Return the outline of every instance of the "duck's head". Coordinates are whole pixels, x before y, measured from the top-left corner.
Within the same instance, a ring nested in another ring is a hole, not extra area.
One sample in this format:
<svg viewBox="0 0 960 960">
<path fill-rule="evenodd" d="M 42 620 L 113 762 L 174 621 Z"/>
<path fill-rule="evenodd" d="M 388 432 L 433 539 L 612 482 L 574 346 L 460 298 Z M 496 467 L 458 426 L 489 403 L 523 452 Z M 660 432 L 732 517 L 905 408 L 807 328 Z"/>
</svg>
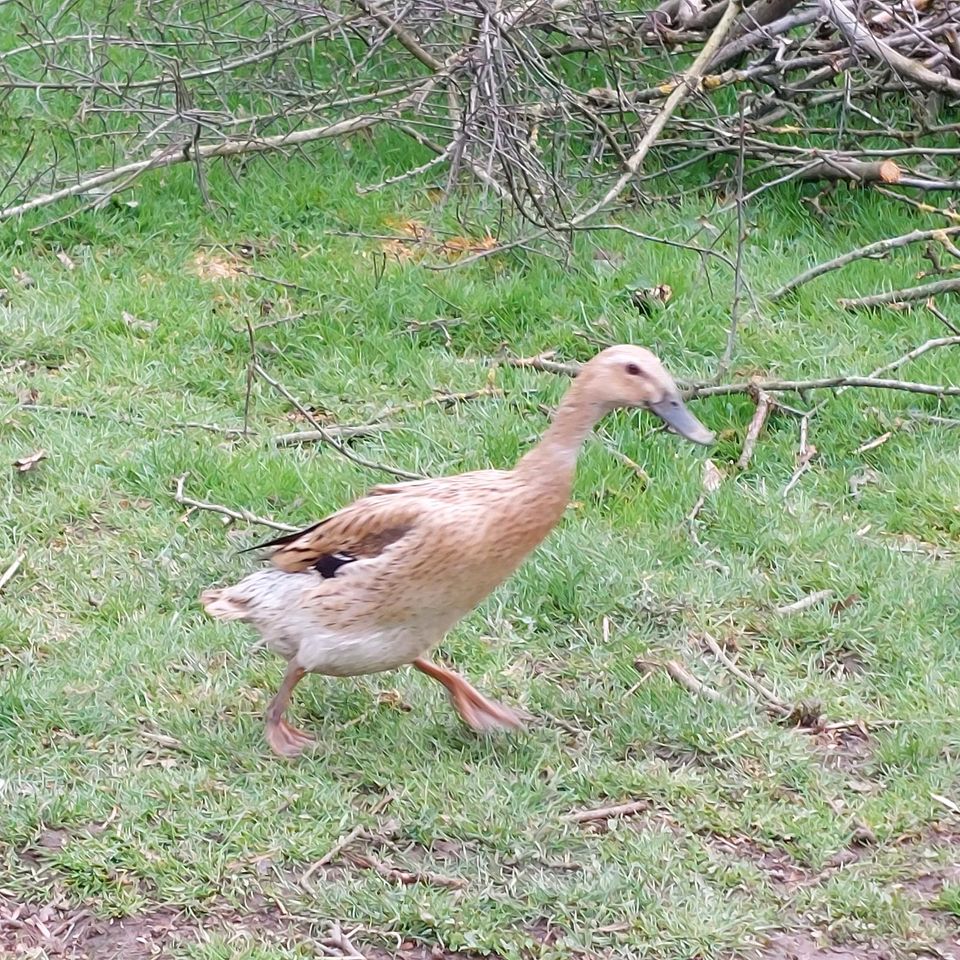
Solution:
<svg viewBox="0 0 960 960">
<path fill-rule="evenodd" d="M 578 390 L 605 411 L 621 408 L 640 408 L 649 410 L 662 419 L 670 428 L 690 441 L 706 445 L 714 442 L 714 434 L 696 419 L 684 404 L 676 384 L 657 357 L 647 349 L 632 345 L 617 345 L 603 350 L 582 367 L 577 378 Z"/>
</svg>

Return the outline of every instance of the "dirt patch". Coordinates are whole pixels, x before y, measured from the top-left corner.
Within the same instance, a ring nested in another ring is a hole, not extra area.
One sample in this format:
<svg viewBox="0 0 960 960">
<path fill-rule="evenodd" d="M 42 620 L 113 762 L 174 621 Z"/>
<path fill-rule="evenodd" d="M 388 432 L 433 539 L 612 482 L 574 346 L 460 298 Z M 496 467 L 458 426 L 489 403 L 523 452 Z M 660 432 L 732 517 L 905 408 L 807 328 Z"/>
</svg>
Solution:
<svg viewBox="0 0 960 960">
<path fill-rule="evenodd" d="M 162 947 L 167 947 L 191 938 L 189 924 L 180 925 L 176 911 L 162 909 L 119 920 L 98 918 L 86 908 L 74 909 L 57 904 L 37 905 L 17 902 L 7 898 L 0 898 L 0 955 L 12 957 L 26 955 L 75 960 L 119 960 L 125 958 L 136 960 L 157 955 Z"/>
<path fill-rule="evenodd" d="M 798 863 L 785 851 L 762 847 L 754 841 L 745 837 L 732 838 L 713 835 L 710 839 L 710 846 L 726 858 L 745 861 L 756 867 L 770 883 L 790 889 L 818 882 L 818 878 L 811 870 Z"/>
<path fill-rule="evenodd" d="M 960 945 L 956 940 L 925 944 L 913 944 L 903 949 L 876 943 L 833 945 L 809 932 L 776 935 L 760 954 L 761 960 L 899 960 L 904 957 L 927 958 L 938 960 L 960 960 Z"/>
<path fill-rule="evenodd" d="M 209 282 L 234 279 L 243 276 L 245 272 L 239 260 L 228 253 L 217 255 L 205 250 L 199 250 L 194 255 L 191 262 L 192 272 L 202 280 Z"/>
<path fill-rule="evenodd" d="M 882 947 L 852 944 L 841 946 L 826 945 L 814 935 L 801 933 L 799 934 L 781 934 L 772 939 L 761 955 L 764 960 L 894 960 L 895 954 Z"/>
<path fill-rule="evenodd" d="M 838 728 L 823 730 L 813 735 L 810 740 L 825 768 L 841 771 L 851 776 L 851 788 L 859 792 L 871 792 L 880 786 L 871 782 L 867 776 L 873 757 L 873 742 L 868 731 L 860 726 L 846 726 Z"/>
<path fill-rule="evenodd" d="M 98 917 L 89 909 L 69 907 L 61 903 L 37 905 L 0 897 L 0 957 L 41 957 L 59 960 L 143 960 L 168 956 L 173 948 L 209 940 L 211 936 L 223 935 L 228 941 L 239 935 L 248 943 L 251 936 L 260 942 L 315 942 L 319 956 L 348 956 L 350 951 L 339 930 L 323 932 L 321 923 L 315 924 L 285 915 L 278 907 L 260 903 L 244 913 L 226 909 L 215 910 L 199 921 L 171 908 L 158 908 L 124 918 L 110 919 Z M 482 960 L 477 954 L 446 950 L 438 946 L 410 940 L 395 946 L 356 944 L 368 960 Z M 491 954 L 486 960 L 500 960 L 499 956 Z"/>
</svg>

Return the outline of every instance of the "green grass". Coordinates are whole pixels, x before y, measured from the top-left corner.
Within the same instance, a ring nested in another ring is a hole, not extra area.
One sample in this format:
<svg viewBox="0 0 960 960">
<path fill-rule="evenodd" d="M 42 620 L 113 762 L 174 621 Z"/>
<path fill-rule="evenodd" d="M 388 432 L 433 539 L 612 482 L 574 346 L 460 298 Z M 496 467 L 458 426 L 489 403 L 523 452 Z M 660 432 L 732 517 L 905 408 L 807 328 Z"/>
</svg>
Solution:
<svg viewBox="0 0 960 960">
<path fill-rule="evenodd" d="M 686 520 L 701 493 L 702 452 L 654 430 L 647 416 L 611 416 L 599 434 L 650 472 L 646 486 L 596 439 L 587 444 L 568 517 L 522 571 L 449 635 L 441 653 L 486 691 L 546 719 L 524 736 L 482 741 L 462 730 L 437 687 L 411 671 L 349 681 L 311 677 L 298 688 L 292 715 L 321 741 L 317 752 L 292 764 L 271 758 L 262 744 L 262 713 L 282 674 L 278 659 L 249 651 L 251 633 L 208 621 L 197 606 L 201 588 L 241 576 L 255 561 L 235 553 L 265 532 L 175 504 L 174 479 L 187 473 L 187 495 L 303 524 L 385 479 L 321 446 L 275 448 L 270 437 L 294 429 L 289 404 L 260 383 L 253 390 L 249 439 L 180 426 L 185 421 L 241 426 L 249 349 L 245 322 L 303 314 L 257 333 L 260 361 L 297 396 L 338 423 L 364 422 L 383 408 L 483 386 L 497 351 L 588 358 L 595 340 L 647 343 L 678 377 L 711 376 L 724 345 L 732 278 L 713 265 L 708 286 L 696 256 L 609 233 L 592 241 L 625 257 L 616 271 L 597 272 L 586 237 L 567 268 L 545 259 L 494 259 L 439 274 L 392 261 L 376 280 L 377 242 L 336 232 L 389 233 L 388 216 L 454 224 L 414 188 L 358 198 L 353 187 L 409 160 L 390 138 L 341 154 L 332 148 L 276 166 L 254 163 L 237 182 L 218 167 L 209 173 L 219 212 L 203 213 L 188 169 L 173 169 L 138 184 L 135 207 L 121 204 L 32 232 L 41 219 L 3 229 L 0 282 L 9 292 L 0 312 L 0 569 L 22 550 L 26 559 L 0 600 L 0 898 L 90 907 L 103 916 L 145 918 L 169 907 L 209 930 L 169 945 L 168 955 L 198 958 L 315 956 L 310 940 L 252 921 L 276 902 L 317 935 L 336 919 L 368 950 L 405 940 L 512 958 L 599 955 L 677 960 L 745 955 L 782 929 L 823 930 L 839 941 L 883 943 L 894 956 L 957 936 L 957 884 L 923 894 L 913 879 L 957 861 L 957 818 L 941 800 L 960 795 L 960 668 L 955 553 L 960 532 L 960 462 L 955 431 L 924 423 L 861 455 L 856 450 L 912 409 L 956 416 L 956 406 L 909 394 L 849 391 L 831 400 L 810 426 L 819 457 L 788 496 L 781 495 L 797 463 L 797 420 L 773 416 L 748 468 L 705 499 L 693 540 Z M 928 313 L 843 313 L 835 298 L 910 283 L 921 262 L 912 250 L 888 262 L 862 262 L 803 287 L 795 299 L 765 309 L 742 330 L 735 370 L 793 377 L 868 371 L 943 330 Z M 566 383 L 550 375 L 499 367 L 500 394 L 447 409 L 431 403 L 387 418 L 388 429 L 353 445 L 364 457 L 431 475 L 511 463 L 542 430 Z M 935 222 L 869 195 L 838 191 L 830 219 L 813 220 L 798 193 L 784 190 L 751 207 L 744 275 L 758 295 L 849 246 Z M 699 644 L 704 630 L 736 647 L 738 663 L 791 703 L 820 703 L 828 721 L 863 720 L 864 727 L 810 735 L 780 723 Z M 356 826 L 377 837 L 354 844 L 394 867 L 460 879 L 464 886 L 398 885 L 339 856 L 305 888 L 300 876 Z M 192 266 L 204 243 L 260 245 L 253 271 L 301 286 L 294 290 L 251 277 L 204 281 Z M 735 397 L 698 401 L 695 412 L 721 436 L 713 459 L 725 470 L 739 455 L 753 402 Z M 642 676 L 633 661 L 678 659 L 726 699 L 712 704 L 655 670 Z M 600 830 L 564 819 L 570 811 L 643 798 L 650 809 Z M 707 201 L 693 196 L 684 208 L 636 215 L 630 225 L 679 237 Z M 960 383 L 960 355 L 944 349 L 904 368 L 910 379 Z M 633 283 L 670 283 L 675 300 L 651 317 L 640 317 L 628 300 Z M 780 617 L 772 609 L 823 588 L 854 602 Z M 8 465 L 41 448 L 48 458 L 24 474 Z M 95 416 L 17 408 L 23 399 Z M 917 541 L 941 548 L 941 557 L 899 550 Z M 866 467 L 875 472 L 855 497 L 849 481 Z"/>
</svg>

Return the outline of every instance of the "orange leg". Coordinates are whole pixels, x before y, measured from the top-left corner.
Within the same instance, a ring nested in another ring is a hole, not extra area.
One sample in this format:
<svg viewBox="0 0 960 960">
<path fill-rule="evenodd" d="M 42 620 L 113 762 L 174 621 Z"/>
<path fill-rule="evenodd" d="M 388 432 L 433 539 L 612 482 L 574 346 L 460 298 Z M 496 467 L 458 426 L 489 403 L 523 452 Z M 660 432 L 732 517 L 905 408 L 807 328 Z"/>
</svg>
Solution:
<svg viewBox="0 0 960 960">
<path fill-rule="evenodd" d="M 485 697 L 460 675 L 453 671 L 422 658 L 418 658 L 411 663 L 417 669 L 441 683 L 447 690 L 452 704 L 464 722 L 472 729 L 478 732 L 488 732 L 499 729 L 522 730 L 524 726 L 519 717 L 509 708 Z"/>
<path fill-rule="evenodd" d="M 313 738 L 298 730 L 285 721 L 284 714 L 289 702 L 293 689 L 306 673 L 302 668 L 290 663 L 281 687 L 269 705 L 266 714 L 266 740 L 273 751 L 278 755 L 292 758 L 301 754 L 307 745 L 314 742 Z"/>
</svg>

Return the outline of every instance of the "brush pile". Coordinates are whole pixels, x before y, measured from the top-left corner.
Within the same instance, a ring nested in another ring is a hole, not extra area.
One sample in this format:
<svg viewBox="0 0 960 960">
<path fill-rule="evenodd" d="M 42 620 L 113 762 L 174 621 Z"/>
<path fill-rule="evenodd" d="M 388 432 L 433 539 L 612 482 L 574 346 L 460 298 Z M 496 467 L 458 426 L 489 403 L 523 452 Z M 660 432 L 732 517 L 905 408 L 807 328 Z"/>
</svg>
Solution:
<svg viewBox="0 0 960 960">
<path fill-rule="evenodd" d="M 112 5 L 62 4 L 52 16 L 40 0 L 14 0 L 0 15 L 15 38 L 0 55 L 0 89 L 7 115 L 18 118 L 0 136 L 18 143 L 20 163 L 0 174 L 0 220 L 63 201 L 72 209 L 112 201 L 144 174 L 175 163 L 193 163 L 199 190 L 209 201 L 205 170 L 213 160 L 231 158 L 235 172 L 249 155 L 295 150 L 322 139 L 359 137 L 381 125 L 415 140 L 417 158 L 366 189 L 413 177 L 449 192 L 470 180 L 546 234 L 561 236 L 617 205 L 673 198 L 683 191 L 683 170 L 699 163 L 707 172 L 701 187 L 722 201 L 793 179 L 871 185 L 908 194 L 957 189 L 960 76 L 960 4 L 955 0 L 754 0 L 668 0 L 644 10 L 610 0 L 361 0 L 323 4 L 284 0 L 238 5 L 227 0 L 192 3 L 143 0 L 136 20 L 122 19 Z"/>
</svg>

